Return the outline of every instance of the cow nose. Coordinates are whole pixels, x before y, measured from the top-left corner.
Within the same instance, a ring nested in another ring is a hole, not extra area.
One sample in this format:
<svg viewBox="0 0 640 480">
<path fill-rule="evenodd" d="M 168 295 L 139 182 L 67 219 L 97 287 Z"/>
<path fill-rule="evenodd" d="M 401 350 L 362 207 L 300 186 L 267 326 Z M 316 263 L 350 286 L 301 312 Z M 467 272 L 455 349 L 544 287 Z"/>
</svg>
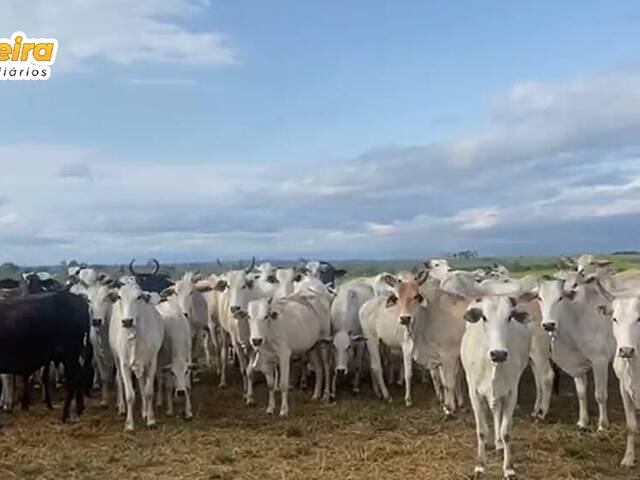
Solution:
<svg viewBox="0 0 640 480">
<path fill-rule="evenodd" d="M 230 311 L 232 314 L 236 314 L 236 313 L 240 312 L 241 308 L 241 307 L 237 305 L 232 305 L 234 306 L 230 306 Z"/>
<path fill-rule="evenodd" d="M 489 353 L 491 361 L 498 363 L 504 362 L 507 358 L 508 352 L 503 350 L 493 350 Z"/>
<path fill-rule="evenodd" d="M 399 318 L 400 325 L 407 326 L 410 324 L 412 317 L 409 315 L 401 315 Z"/>
<path fill-rule="evenodd" d="M 181 390 L 183 389 L 175 391 L 178 398 L 183 398 L 187 395 L 186 394 L 185 390 Z"/>
<path fill-rule="evenodd" d="M 340 367 L 336 368 L 336 373 L 339 375 L 345 375 L 347 373 L 347 369 L 343 367 Z"/>
<path fill-rule="evenodd" d="M 188 312 L 184 312 L 184 316 L 187 318 L 189 318 L 189 313 Z"/>
<path fill-rule="evenodd" d="M 262 345 L 263 341 L 263 339 L 261 338 L 254 338 L 250 340 L 252 341 L 251 342 L 254 347 L 258 347 Z"/>
<path fill-rule="evenodd" d="M 126 319 L 122 319 L 122 326 L 125 328 L 131 328 L 133 325 L 133 318 L 124 318 Z"/>
<path fill-rule="evenodd" d="M 621 358 L 631 358 L 635 357 L 635 348 L 633 347 L 621 347 L 618 349 L 618 353 Z"/>
<path fill-rule="evenodd" d="M 554 332 L 556 328 L 556 327 L 555 323 L 551 322 L 546 322 L 542 324 L 543 329 L 547 332 Z"/>
<path fill-rule="evenodd" d="M 97 328 L 101 327 L 102 323 L 102 319 L 98 318 L 93 318 L 91 322 L 92 326 Z"/>
</svg>

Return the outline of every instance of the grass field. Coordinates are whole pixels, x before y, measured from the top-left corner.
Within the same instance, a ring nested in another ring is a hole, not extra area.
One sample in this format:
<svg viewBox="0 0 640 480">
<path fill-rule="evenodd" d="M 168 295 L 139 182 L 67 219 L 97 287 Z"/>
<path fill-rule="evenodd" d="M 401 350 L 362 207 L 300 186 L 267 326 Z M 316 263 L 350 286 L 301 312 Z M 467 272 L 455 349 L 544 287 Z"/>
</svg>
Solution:
<svg viewBox="0 0 640 480">
<path fill-rule="evenodd" d="M 243 407 L 239 379 L 225 391 L 215 387 L 213 375 L 206 372 L 195 389 L 195 419 L 189 422 L 159 414 L 160 425 L 153 430 L 142 427 L 137 417 L 137 432 L 123 433 L 123 421 L 113 409 L 101 411 L 93 398 L 85 415 L 77 423 L 62 425 L 58 418 L 60 405 L 52 413 L 39 403 L 30 412 L 0 413 L 0 479 L 44 479 L 113 480 L 190 479 L 328 479 L 466 479 L 472 473 L 475 451 L 475 430 L 471 411 L 467 409 L 445 422 L 429 385 L 418 384 L 415 390 L 414 407 L 404 407 L 398 387 L 393 391 L 396 400 L 391 406 L 374 399 L 367 385 L 359 397 L 354 397 L 344 391 L 336 403 L 311 402 L 309 392 L 293 392 L 290 418 L 269 417 L 265 414 L 266 388 L 263 383 L 257 386 L 258 408 Z M 526 372 L 514 427 L 514 451 L 519 479 L 623 479 L 638 478 L 640 471 L 619 468 L 624 446 L 623 417 L 613 378 L 610 390 L 611 430 L 605 434 L 596 434 L 593 422 L 591 430 L 580 433 L 575 425 L 577 406 L 571 380 L 563 376 L 560 396 L 554 397 L 549 418 L 544 422 L 533 422 L 528 415 L 532 408 L 532 377 Z M 501 454 L 490 451 L 487 479 L 501 478 Z"/>
</svg>

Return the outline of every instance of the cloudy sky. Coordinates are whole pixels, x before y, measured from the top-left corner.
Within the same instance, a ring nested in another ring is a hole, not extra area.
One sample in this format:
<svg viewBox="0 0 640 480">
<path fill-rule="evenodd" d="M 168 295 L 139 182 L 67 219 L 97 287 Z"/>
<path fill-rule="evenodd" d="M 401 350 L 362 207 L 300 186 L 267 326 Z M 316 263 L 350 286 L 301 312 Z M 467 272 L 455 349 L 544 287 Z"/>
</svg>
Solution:
<svg viewBox="0 0 640 480">
<path fill-rule="evenodd" d="M 0 260 L 31 264 L 77 258 L 92 262 L 125 261 L 133 256 L 171 261 L 242 257 L 413 258 L 472 248 L 486 254 L 566 253 L 640 249 L 640 7 L 633 1 L 446 2 L 353 0 L 289 1 L 219 0 L 2 0 L 0 38 L 21 30 L 32 36 L 58 38 L 61 47 L 48 82 L 0 82 Z"/>
</svg>

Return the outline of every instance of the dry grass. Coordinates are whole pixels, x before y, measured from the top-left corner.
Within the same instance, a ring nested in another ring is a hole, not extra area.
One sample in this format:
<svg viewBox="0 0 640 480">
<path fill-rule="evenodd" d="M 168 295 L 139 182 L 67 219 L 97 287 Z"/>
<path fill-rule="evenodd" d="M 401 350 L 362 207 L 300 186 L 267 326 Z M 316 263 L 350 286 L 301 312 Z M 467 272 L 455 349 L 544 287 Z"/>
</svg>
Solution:
<svg viewBox="0 0 640 480">
<path fill-rule="evenodd" d="M 54 415 L 38 403 L 31 411 L 0 415 L 0 479 L 48 480 L 55 479 L 110 480 L 184 479 L 197 480 L 224 479 L 408 479 L 467 479 L 473 468 L 475 441 L 473 418 L 468 409 L 449 421 L 443 420 L 429 387 L 420 384 L 415 387 L 415 408 L 404 408 L 400 390 L 394 390 L 396 401 L 391 405 L 379 403 L 366 389 L 357 399 L 344 393 L 336 404 L 310 402 L 308 393 L 294 392 L 291 399 L 292 415 L 287 419 L 268 417 L 264 412 L 266 395 L 264 383 L 257 386 L 259 409 L 242 406 L 239 384 L 222 391 L 216 388 L 212 376 L 204 374 L 195 392 L 196 418 L 190 422 L 160 415 L 161 425 L 152 430 L 141 427 L 133 434 L 123 432 L 123 422 L 113 410 L 100 410 L 93 399 L 87 412 L 78 423 L 63 425 L 58 421 L 59 405 Z M 579 433 L 574 425 L 577 409 L 571 381 L 563 378 L 562 395 L 554 398 L 550 417 L 545 423 L 533 423 L 528 416 L 531 406 L 531 378 L 527 375 L 515 424 L 515 456 L 520 479 L 621 479 L 638 478 L 638 471 L 625 471 L 618 466 L 624 448 L 624 431 L 619 399 L 612 382 L 611 403 L 613 425 L 609 433 L 600 436 L 593 430 Z M 491 452 L 487 479 L 501 478 L 501 455 Z"/>
</svg>

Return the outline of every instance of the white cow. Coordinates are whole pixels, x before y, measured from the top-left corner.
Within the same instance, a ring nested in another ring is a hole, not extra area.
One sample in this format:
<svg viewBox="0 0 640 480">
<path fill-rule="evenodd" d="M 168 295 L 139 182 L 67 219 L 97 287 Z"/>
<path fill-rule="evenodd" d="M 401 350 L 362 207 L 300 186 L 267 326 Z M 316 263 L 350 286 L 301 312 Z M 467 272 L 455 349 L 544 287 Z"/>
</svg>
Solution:
<svg viewBox="0 0 640 480">
<path fill-rule="evenodd" d="M 565 290 L 565 280 L 544 280 L 537 291 L 542 313 L 542 326 L 552 337 L 552 358 L 558 367 L 574 378 L 579 404 L 579 428 L 586 428 L 588 421 L 587 401 L 588 371 L 593 370 L 595 386 L 595 396 L 599 409 L 598 430 L 604 430 L 609 424 L 607 410 L 607 385 L 609 364 L 615 352 L 615 342 L 610 324 L 603 321 L 594 308 L 603 303 L 604 298 L 593 280 L 588 283 L 577 285 L 573 290 Z"/>
<path fill-rule="evenodd" d="M 91 321 L 90 332 L 90 339 L 93 350 L 93 356 L 101 386 L 101 391 L 102 397 L 100 402 L 100 406 L 104 407 L 108 406 L 109 400 L 109 388 L 113 383 L 113 376 L 114 360 L 111 347 L 109 341 L 109 335 L 113 304 L 117 301 L 118 293 L 106 285 L 99 283 L 95 283 L 86 287 L 82 286 L 84 296 L 86 297 L 89 307 L 89 312 Z"/>
<path fill-rule="evenodd" d="M 192 337 L 192 345 L 195 347 L 196 340 L 202 339 L 206 357 L 211 359 L 211 354 L 208 342 L 204 332 L 209 328 L 209 309 L 207 300 L 202 293 L 213 291 L 213 287 L 207 284 L 199 284 L 199 275 L 193 272 L 186 272 L 181 279 L 176 282 L 173 286 L 167 288 L 161 292 L 161 297 L 166 298 L 172 296 L 176 297 L 176 304 L 183 315 L 189 320 Z"/>
<path fill-rule="evenodd" d="M 118 297 L 113 309 L 109 332 L 109 339 L 117 370 L 118 400 L 118 411 L 125 414 L 125 400 L 126 402 L 126 415 L 125 430 L 130 431 L 134 429 L 133 411 L 135 402 L 135 391 L 132 378 L 133 374 L 137 379 L 142 399 L 142 416 L 148 427 L 156 424 L 153 397 L 158 355 L 164 339 L 164 322 L 156 308 L 150 302 L 151 296 L 133 284 L 127 284 L 118 289 Z"/>
<path fill-rule="evenodd" d="M 248 269 L 229 271 L 224 274 L 216 289 L 225 293 L 219 298 L 218 307 L 218 319 L 223 330 L 228 333 L 231 343 L 239 362 L 243 381 L 246 402 L 248 406 L 254 404 L 253 393 L 253 367 L 251 362 L 253 354 L 249 347 L 249 339 L 250 333 L 247 312 L 249 301 L 271 297 L 277 288 L 277 284 L 260 280 L 251 272 L 252 268 Z M 221 349 L 221 372 L 220 387 L 226 386 L 226 363 L 227 337 L 223 335 Z"/>
<path fill-rule="evenodd" d="M 383 377 L 382 364 L 379 346 L 381 340 L 390 350 L 397 352 L 402 352 L 405 384 L 405 404 L 409 407 L 412 403 L 411 386 L 414 348 L 414 335 L 416 331 L 424 321 L 426 300 L 419 290 L 419 286 L 426 281 L 426 274 L 416 279 L 404 277 L 404 279 L 389 274 L 384 280 L 393 288 L 394 293 L 387 297 L 374 297 L 364 303 L 359 312 L 360 323 L 366 340 L 370 359 L 372 383 L 377 394 L 387 401 L 391 399 Z"/>
<path fill-rule="evenodd" d="M 9 411 L 13 408 L 14 392 L 13 384 L 14 382 L 14 376 L 11 374 L 0 374 L 0 378 L 1 386 L 2 390 L 0 396 L 0 409 L 7 411 Z"/>
<path fill-rule="evenodd" d="M 157 309 L 163 319 L 165 332 L 163 344 L 159 354 L 160 379 L 165 388 L 166 400 L 166 409 L 167 415 L 173 415 L 174 407 L 174 396 L 184 400 L 184 415 L 187 420 L 193 418 L 191 398 L 191 372 L 193 368 L 192 357 L 192 324 L 183 313 L 183 308 L 178 297 L 172 296 L 168 300 L 157 305 Z M 158 394 L 161 399 L 162 392 L 160 388 Z"/>
<path fill-rule="evenodd" d="M 254 366 L 265 374 L 269 391 L 269 400 L 267 413 L 272 414 L 275 410 L 276 372 L 279 368 L 279 388 L 282 398 L 280 416 L 286 416 L 289 412 L 288 394 L 290 378 L 290 360 L 295 357 L 304 357 L 308 352 L 316 373 L 316 380 L 313 397 L 317 400 L 321 396 L 323 366 L 320 357 L 319 345 L 329 330 L 329 304 L 319 296 L 302 293 L 295 293 L 284 298 L 271 301 L 267 299 L 254 300 L 249 303 L 249 316 L 251 344 L 257 351 Z M 328 398 L 328 385 L 325 385 L 325 393 Z"/>
<path fill-rule="evenodd" d="M 624 408 L 627 431 L 626 451 L 621 465 L 625 467 L 631 467 L 635 465 L 635 438 L 637 431 L 637 425 L 636 410 L 640 409 L 640 362 L 639 358 L 640 346 L 640 300 L 639 296 L 627 297 L 617 297 L 602 289 L 603 295 L 607 301 L 595 307 L 598 312 L 611 318 L 613 335 L 616 341 L 616 353 L 613 363 L 614 370 L 619 380 L 619 386 Z"/>
<path fill-rule="evenodd" d="M 335 398 L 336 390 L 336 383 L 338 376 L 347 375 L 351 363 L 354 369 L 353 389 L 354 393 L 359 393 L 362 364 L 366 343 L 358 315 L 361 306 L 376 295 L 369 278 L 357 278 L 344 283 L 338 288 L 336 297 L 331 306 L 331 326 L 333 341 L 333 356 L 334 372 L 331 389 L 331 396 Z"/>
<path fill-rule="evenodd" d="M 529 313 L 517 309 L 515 299 L 504 296 L 495 296 L 478 299 L 469 306 L 464 317 L 469 324 L 462 339 L 461 352 L 462 363 L 466 374 L 470 401 L 474 412 L 477 434 L 477 459 L 474 471 L 476 478 L 485 473 L 486 461 L 486 446 L 490 433 L 487 423 L 487 404 L 493 415 L 495 445 L 497 450 L 504 449 L 503 458 L 503 471 L 505 479 L 515 479 L 511 447 L 512 416 L 517 403 L 519 380 L 527 365 L 532 334 L 526 324 Z"/>
</svg>

